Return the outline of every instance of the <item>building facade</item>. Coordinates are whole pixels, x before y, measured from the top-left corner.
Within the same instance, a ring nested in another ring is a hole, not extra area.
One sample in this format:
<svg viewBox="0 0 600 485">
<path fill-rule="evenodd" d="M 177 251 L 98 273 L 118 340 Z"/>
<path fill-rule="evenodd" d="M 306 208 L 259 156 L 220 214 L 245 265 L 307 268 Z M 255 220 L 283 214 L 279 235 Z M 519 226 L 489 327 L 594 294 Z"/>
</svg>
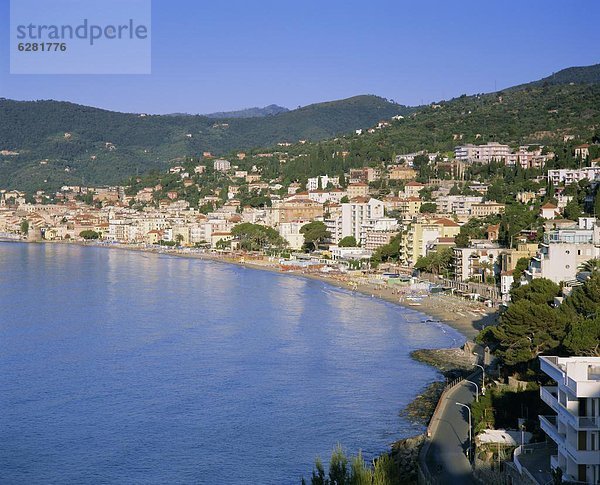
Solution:
<svg viewBox="0 0 600 485">
<path fill-rule="evenodd" d="M 600 483 L 600 357 L 568 357 L 540 356 L 540 370 L 555 381 L 555 385 L 541 387 L 540 392 L 541 398 L 556 413 L 549 416 L 539 416 L 541 428 L 557 447 L 557 454 L 550 457 L 551 469 L 561 468 L 564 481 L 592 484 Z"/>
</svg>

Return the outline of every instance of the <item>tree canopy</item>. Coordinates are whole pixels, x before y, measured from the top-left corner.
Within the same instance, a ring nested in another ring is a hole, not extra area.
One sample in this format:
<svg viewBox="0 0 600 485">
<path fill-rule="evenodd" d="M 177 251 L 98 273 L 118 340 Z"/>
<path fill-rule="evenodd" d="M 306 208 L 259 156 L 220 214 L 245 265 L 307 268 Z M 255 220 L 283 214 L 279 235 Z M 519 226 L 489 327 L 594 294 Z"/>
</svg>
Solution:
<svg viewBox="0 0 600 485">
<path fill-rule="evenodd" d="M 287 244 L 284 238 L 283 239 L 273 227 L 249 223 L 241 223 L 233 227 L 231 232 L 233 236 L 239 240 L 239 245 L 241 249 L 249 251 L 256 251 L 261 250 L 268 246 L 281 248 Z"/>
<path fill-rule="evenodd" d="M 496 348 L 496 353 L 506 365 L 516 367 L 529 365 L 538 355 L 551 352 L 566 355 L 600 355 L 600 272 L 594 272 L 583 285 L 575 288 L 558 308 L 551 306 L 552 301 L 559 291 L 558 285 L 546 279 L 535 279 L 529 284 L 511 290 L 512 303 L 500 318 L 497 327 L 489 327 L 479 334 L 478 341 Z"/>
<path fill-rule="evenodd" d="M 327 238 L 331 237 L 331 233 L 327 230 L 326 226 L 323 222 L 319 221 L 313 221 L 301 227 L 300 232 L 304 237 L 306 247 L 312 246 L 315 251 L 318 247 L 318 244 Z"/>
<path fill-rule="evenodd" d="M 355 237 L 353 236 L 346 236 L 339 241 L 338 246 L 341 247 L 356 247 L 359 245 L 358 244 Z"/>
</svg>

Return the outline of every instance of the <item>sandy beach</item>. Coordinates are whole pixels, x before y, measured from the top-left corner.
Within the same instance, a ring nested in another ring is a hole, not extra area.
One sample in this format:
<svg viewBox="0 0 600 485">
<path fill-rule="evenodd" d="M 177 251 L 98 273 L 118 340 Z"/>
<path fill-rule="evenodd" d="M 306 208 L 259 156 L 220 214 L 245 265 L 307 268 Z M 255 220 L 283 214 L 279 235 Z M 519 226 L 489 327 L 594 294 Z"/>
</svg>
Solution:
<svg viewBox="0 0 600 485">
<path fill-rule="evenodd" d="M 424 296 L 417 302 L 412 302 L 404 297 L 400 288 L 380 282 L 374 283 L 365 278 L 359 278 L 337 273 L 327 273 L 308 271 L 281 271 L 278 264 L 263 260 L 252 260 L 214 256 L 210 254 L 201 255 L 169 253 L 185 257 L 194 257 L 238 265 L 260 270 L 272 271 L 283 274 L 289 274 L 319 280 L 335 286 L 385 300 L 389 302 L 421 312 L 443 322 L 462 333 L 467 339 L 472 340 L 482 328 L 494 324 L 497 316 L 496 309 L 487 307 L 483 303 L 471 301 L 455 296 L 440 293 L 433 295 Z"/>
</svg>

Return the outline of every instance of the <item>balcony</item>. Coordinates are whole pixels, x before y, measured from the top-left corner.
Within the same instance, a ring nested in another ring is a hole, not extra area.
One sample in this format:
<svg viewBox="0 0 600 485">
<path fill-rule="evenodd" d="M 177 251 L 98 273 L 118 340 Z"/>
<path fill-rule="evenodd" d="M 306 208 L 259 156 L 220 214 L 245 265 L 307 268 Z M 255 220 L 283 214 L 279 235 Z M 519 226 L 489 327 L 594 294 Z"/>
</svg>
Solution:
<svg viewBox="0 0 600 485">
<path fill-rule="evenodd" d="M 557 414 L 561 412 L 561 406 L 558 401 L 558 386 L 542 386 L 540 389 L 540 396 L 543 401 L 550 406 L 551 409 L 557 413 Z"/>
<path fill-rule="evenodd" d="M 556 416 L 539 416 L 541 430 L 542 429 L 558 446 L 564 446 L 566 435 L 559 433 L 557 426 L 557 420 Z"/>
<path fill-rule="evenodd" d="M 577 423 L 575 427 L 579 430 L 600 430 L 600 417 L 576 417 Z"/>
<path fill-rule="evenodd" d="M 593 451 L 576 451 L 572 453 L 576 458 L 577 464 L 594 465 L 600 465 L 600 454 L 597 449 Z"/>
<path fill-rule="evenodd" d="M 600 453 L 596 450 L 579 450 L 569 442 L 564 434 L 559 433 L 556 424 L 556 416 L 539 416 L 541 428 L 558 446 L 562 453 L 567 453 L 577 464 L 596 465 L 600 464 Z"/>
<path fill-rule="evenodd" d="M 583 398 L 591 398 L 600 396 L 600 380 L 594 379 L 595 380 L 576 381 L 569 377 L 566 383 L 567 387 L 573 392 L 575 396 Z"/>
<path fill-rule="evenodd" d="M 540 367 L 541 371 L 545 373 L 554 380 L 559 383 L 564 383 L 564 373 L 563 369 L 559 366 L 558 362 L 558 358 L 554 356 L 540 356 Z"/>
</svg>

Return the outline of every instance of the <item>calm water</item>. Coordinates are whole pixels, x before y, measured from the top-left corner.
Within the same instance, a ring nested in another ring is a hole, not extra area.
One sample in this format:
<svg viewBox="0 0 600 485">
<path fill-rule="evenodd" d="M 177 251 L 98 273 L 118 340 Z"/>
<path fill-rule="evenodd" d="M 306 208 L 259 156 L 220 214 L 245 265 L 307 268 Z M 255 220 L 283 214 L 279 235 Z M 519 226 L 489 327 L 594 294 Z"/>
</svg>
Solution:
<svg viewBox="0 0 600 485">
<path fill-rule="evenodd" d="M 109 249 L 1 243 L 0 248 L 0 483 L 159 483 L 270 484 L 298 483 L 301 475 L 309 476 L 315 455 L 327 457 L 338 440 L 352 453 L 361 447 L 368 458 L 385 449 L 389 442 L 422 430 L 397 414 L 435 375 L 435 371 L 411 360 L 408 353 L 415 348 L 449 346 L 463 341 L 460 334 L 442 325 L 423 323 L 419 313 L 313 281 L 210 262 Z"/>
</svg>

